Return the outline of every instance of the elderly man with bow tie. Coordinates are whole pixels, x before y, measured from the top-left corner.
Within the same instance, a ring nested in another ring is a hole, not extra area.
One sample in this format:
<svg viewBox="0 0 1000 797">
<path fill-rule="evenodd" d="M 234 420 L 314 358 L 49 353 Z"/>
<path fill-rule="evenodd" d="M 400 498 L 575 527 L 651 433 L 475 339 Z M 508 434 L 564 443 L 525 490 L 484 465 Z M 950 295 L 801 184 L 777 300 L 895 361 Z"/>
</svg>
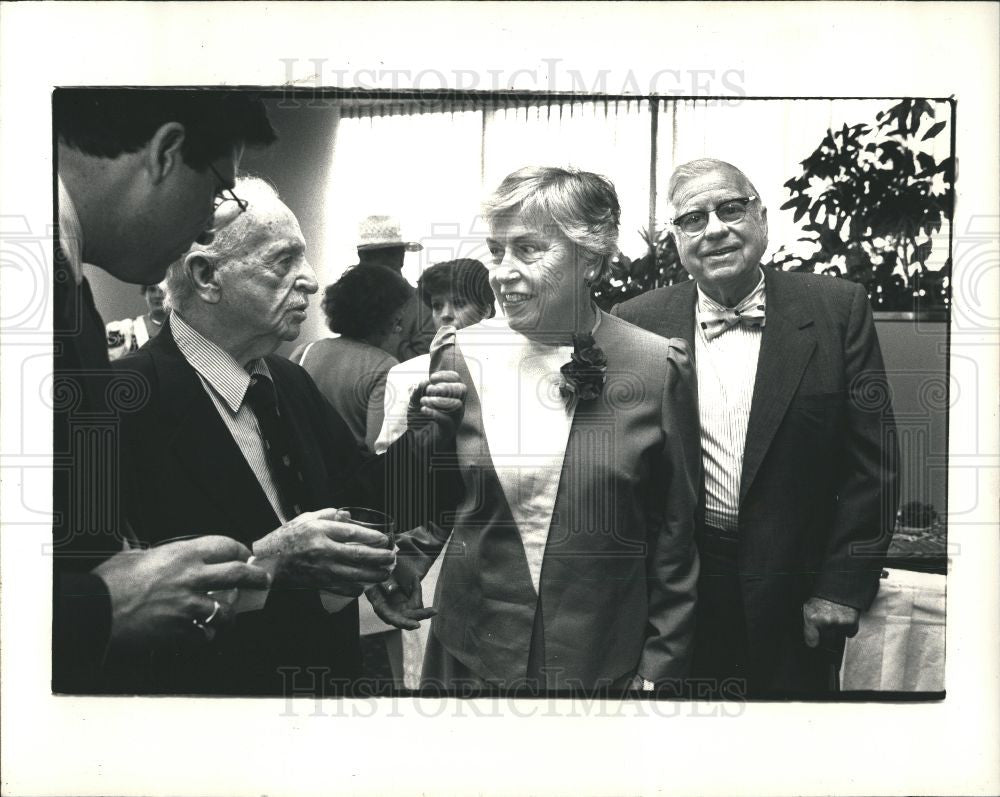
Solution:
<svg viewBox="0 0 1000 797">
<path fill-rule="evenodd" d="M 857 632 L 859 616 L 874 598 L 898 500 L 896 430 L 881 355 L 865 290 L 858 284 L 825 276 L 788 273 L 760 267 L 767 244 L 767 212 L 757 191 L 740 169 L 719 160 L 701 159 L 677 167 L 668 185 L 673 231 L 681 261 L 694 280 L 648 293 L 615 307 L 614 314 L 663 336 L 684 338 L 691 346 L 697 369 L 704 478 L 699 543 L 702 565 L 693 675 L 705 678 L 714 695 L 724 697 L 822 694 L 837 689 L 837 673 L 845 638 Z"/>
</svg>

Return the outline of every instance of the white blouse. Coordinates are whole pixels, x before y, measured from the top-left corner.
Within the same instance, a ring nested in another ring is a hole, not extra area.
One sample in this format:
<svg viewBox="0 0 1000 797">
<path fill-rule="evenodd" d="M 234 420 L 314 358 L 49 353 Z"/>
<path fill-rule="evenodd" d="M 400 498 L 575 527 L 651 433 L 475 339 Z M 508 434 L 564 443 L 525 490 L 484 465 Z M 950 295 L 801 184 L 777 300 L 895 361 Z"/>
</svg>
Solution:
<svg viewBox="0 0 1000 797">
<path fill-rule="evenodd" d="M 568 405 L 558 390 L 562 380 L 559 368 L 570 360 L 573 345 L 552 346 L 534 341 L 512 330 L 502 316 L 457 331 L 458 346 L 467 364 L 482 411 L 482 423 L 493 466 L 520 533 L 533 585 L 538 592 L 545 548 L 560 481 L 564 457 L 575 412 L 575 400 Z M 406 408 L 410 392 L 417 382 L 428 377 L 429 354 L 391 368 L 387 382 L 385 421 L 375 449 L 379 454 L 406 429 Z"/>
<path fill-rule="evenodd" d="M 561 383 L 560 367 L 570 360 L 572 345 L 553 346 L 536 342 L 510 329 L 504 318 L 482 323 L 457 332 L 458 344 L 473 378 L 482 410 L 482 424 L 496 474 L 520 533 L 534 589 L 538 592 L 545 548 L 559 485 L 563 462 L 575 409 L 575 401 L 569 407 L 558 391 Z"/>
</svg>

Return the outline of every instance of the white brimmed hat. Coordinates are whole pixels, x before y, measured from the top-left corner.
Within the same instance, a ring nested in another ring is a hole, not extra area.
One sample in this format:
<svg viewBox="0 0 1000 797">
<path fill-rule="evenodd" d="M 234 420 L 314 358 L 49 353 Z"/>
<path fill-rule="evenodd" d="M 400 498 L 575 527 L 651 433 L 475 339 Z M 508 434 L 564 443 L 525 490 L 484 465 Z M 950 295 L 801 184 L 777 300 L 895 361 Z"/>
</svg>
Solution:
<svg viewBox="0 0 1000 797">
<path fill-rule="evenodd" d="M 401 229 L 399 220 L 393 216 L 383 215 L 370 215 L 359 224 L 357 250 L 364 250 L 402 246 L 408 251 L 419 251 L 424 248 L 419 242 L 406 242 L 402 240 Z"/>
</svg>

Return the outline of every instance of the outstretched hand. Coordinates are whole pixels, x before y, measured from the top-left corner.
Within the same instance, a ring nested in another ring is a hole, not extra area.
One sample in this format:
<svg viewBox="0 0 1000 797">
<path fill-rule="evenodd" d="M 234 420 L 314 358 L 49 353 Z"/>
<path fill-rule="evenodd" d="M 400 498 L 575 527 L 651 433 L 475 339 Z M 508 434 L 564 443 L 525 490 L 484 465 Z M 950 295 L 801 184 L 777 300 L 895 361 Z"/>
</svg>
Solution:
<svg viewBox="0 0 1000 797">
<path fill-rule="evenodd" d="M 279 560 L 275 577 L 275 587 L 321 589 L 341 596 L 358 597 L 367 586 L 381 582 L 389 576 L 395 565 L 396 558 L 386 534 L 352 523 L 349 515 L 336 508 L 328 508 L 319 511 L 302 513 L 255 543 L 253 552 L 259 557 L 277 556 Z"/>
<path fill-rule="evenodd" d="M 246 563 L 251 551 L 235 540 L 221 536 L 204 536 L 171 543 L 147 550 L 125 551 L 113 556 L 94 569 L 94 573 L 104 581 L 111 597 L 112 611 L 111 642 L 124 646 L 156 647 L 197 633 L 210 625 L 211 634 L 205 631 L 205 636 L 211 638 L 215 629 L 232 621 L 233 615 L 230 601 L 216 599 L 215 595 L 242 588 L 261 589 L 269 585 L 269 576 L 264 570 Z"/>
<path fill-rule="evenodd" d="M 385 622 L 399 629 L 412 630 L 419 628 L 421 621 L 431 618 L 437 613 L 433 607 L 424 608 L 422 600 L 422 589 L 419 576 L 405 558 L 399 558 L 393 575 L 388 581 L 370 588 L 365 592 L 377 616 Z"/>
</svg>

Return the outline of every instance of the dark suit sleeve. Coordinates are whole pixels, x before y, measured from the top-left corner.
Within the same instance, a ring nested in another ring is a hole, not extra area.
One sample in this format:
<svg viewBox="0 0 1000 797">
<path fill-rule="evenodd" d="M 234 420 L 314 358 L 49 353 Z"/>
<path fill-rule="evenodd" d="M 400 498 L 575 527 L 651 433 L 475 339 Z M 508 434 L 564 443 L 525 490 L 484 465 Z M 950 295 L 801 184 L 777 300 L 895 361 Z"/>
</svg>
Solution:
<svg viewBox="0 0 1000 797">
<path fill-rule="evenodd" d="M 867 296 L 861 285 L 855 285 L 844 342 L 845 382 L 848 391 L 844 440 L 837 469 L 837 501 L 831 524 L 825 559 L 814 590 L 815 596 L 863 610 L 869 606 L 878 589 L 879 576 L 891 535 L 899 494 L 898 471 L 898 447 L 888 384 Z"/>
<path fill-rule="evenodd" d="M 100 577 L 88 572 L 68 572 L 57 568 L 55 574 L 53 611 L 55 620 L 52 656 L 53 673 L 52 690 L 58 693 L 93 693 L 99 691 L 100 677 L 111 629 L 111 600 L 106 586 Z"/>
<path fill-rule="evenodd" d="M 655 491 L 662 501 L 660 529 L 649 529 L 650 550 L 647 559 L 648 599 L 648 621 L 653 631 L 645 643 L 637 674 L 651 681 L 682 677 L 688 674 L 693 637 L 696 585 L 699 571 L 694 532 L 701 463 L 699 425 L 696 399 L 695 374 L 686 342 L 675 337 L 670 342 L 666 380 L 663 397 L 662 420 L 665 436 L 661 457 L 661 472 L 665 474 L 665 489 Z"/>
<path fill-rule="evenodd" d="M 380 509 L 395 519 L 397 530 L 411 529 L 426 523 L 436 523 L 453 512 L 462 492 L 460 477 L 455 466 L 454 440 L 443 441 L 435 434 L 432 424 L 415 431 L 408 430 L 381 455 L 374 455 L 357 446 L 343 419 L 320 392 L 310 377 L 303 371 L 305 389 L 313 394 L 312 402 L 323 419 L 316 427 L 322 438 L 319 443 L 324 447 L 334 483 L 330 485 L 333 498 L 339 506 L 362 505 Z"/>
</svg>

